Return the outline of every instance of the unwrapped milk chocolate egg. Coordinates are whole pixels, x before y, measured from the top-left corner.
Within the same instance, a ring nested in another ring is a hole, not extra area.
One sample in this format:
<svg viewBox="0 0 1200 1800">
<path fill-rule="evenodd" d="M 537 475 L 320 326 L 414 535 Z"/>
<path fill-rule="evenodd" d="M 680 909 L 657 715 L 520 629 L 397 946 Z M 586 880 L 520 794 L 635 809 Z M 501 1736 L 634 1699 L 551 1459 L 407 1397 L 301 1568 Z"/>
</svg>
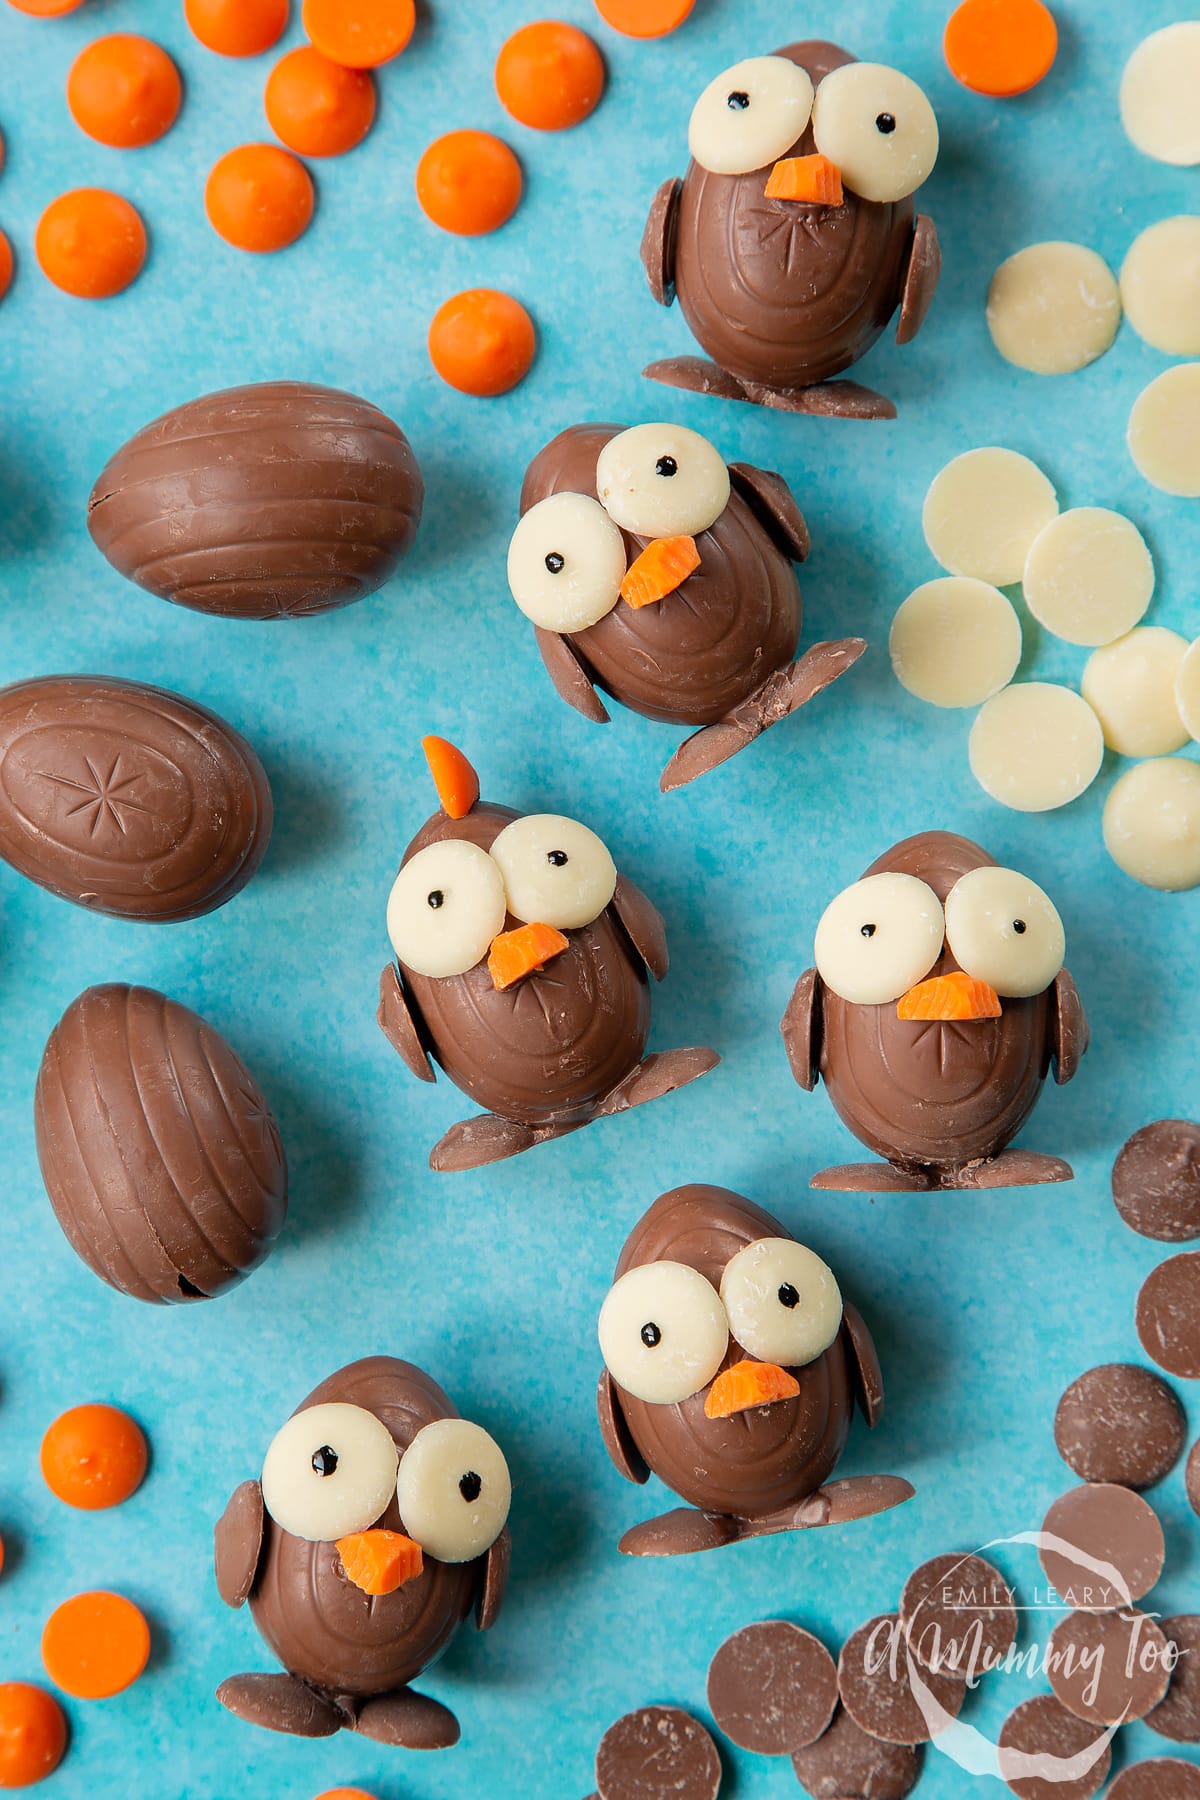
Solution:
<svg viewBox="0 0 1200 1800">
<path fill-rule="evenodd" d="M 225 390 L 182 405 L 143 428 L 109 459 L 88 500 L 88 525 L 93 539 L 116 570 L 160 597 L 195 610 L 231 617 L 270 619 L 320 612 L 352 603 L 375 591 L 389 578 L 414 539 L 423 506 L 424 485 L 414 453 L 401 429 L 374 405 L 346 392 L 302 382 L 276 381 Z"/>
<path fill-rule="evenodd" d="M 88 989 L 71 1004 L 49 1038 L 38 1076 L 35 1104 L 36 1141 L 42 1176 L 59 1223 L 82 1260 L 115 1289 L 148 1302 L 166 1303 L 215 1297 L 238 1282 L 268 1256 L 287 1214 L 287 1167 L 278 1129 L 257 1082 L 224 1038 L 191 1010 L 148 988 L 108 983 Z"/>
<path fill-rule="evenodd" d="M 274 809 L 265 770 L 247 742 L 213 712 L 164 690 L 129 681 L 91 676 L 50 676 L 0 688 L 0 856 L 26 877 L 65 899 L 111 916 L 148 921 L 178 921 L 213 911 L 239 891 L 258 868 L 269 844 Z"/>
</svg>

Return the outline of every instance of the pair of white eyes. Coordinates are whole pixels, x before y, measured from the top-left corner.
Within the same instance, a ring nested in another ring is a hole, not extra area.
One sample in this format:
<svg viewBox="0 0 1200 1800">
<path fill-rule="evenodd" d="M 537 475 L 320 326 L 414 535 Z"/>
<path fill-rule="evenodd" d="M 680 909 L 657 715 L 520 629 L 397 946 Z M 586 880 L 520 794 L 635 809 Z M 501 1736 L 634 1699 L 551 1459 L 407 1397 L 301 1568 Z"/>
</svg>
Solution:
<svg viewBox="0 0 1200 1800">
<path fill-rule="evenodd" d="M 601 1310 L 598 1333 L 605 1366 L 619 1386 L 634 1397 L 653 1404 L 678 1404 L 702 1390 L 721 1369 L 731 1335 L 749 1354 L 786 1368 L 803 1366 L 819 1357 L 835 1341 L 842 1322 L 842 1298 L 832 1271 L 813 1251 L 789 1238 L 763 1238 L 742 1249 L 725 1266 L 719 1292 L 692 1266 L 661 1260 L 629 1270 L 612 1286 Z"/>
<path fill-rule="evenodd" d="M 489 852 L 465 840 L 442 840 L 419 851 L 401 870 L 391 890 L 387 912 L 387 931 L 399 960 L 416 973 L 432 978 L 464 974 L 485 956 L 509 913 L 520 920 L 566 930 L 590 924 L 613 899 L 617 876 L 612 857 L 600 838 L 582 823 L 556 815 L 530 815 L 514 821 L 501 831 Z"/>
<path fill-rule="evenodd" d="M 374 1414 L 351 1404 L 329 1403 L 311 1407 L 290 1418 L 271 1443 L 264 1462 L 261 1485 L 265 1509 L 285 1533 L 310 1541 L 331 1542 L 373 1526 L 396 1496 L 403 1528 L 430 1555 L 444 1563 L 468 1562 L 486 1551 L 505 1527 L 511 1499 L 511 1482 L 505 1458 L 494 1440 L 479 1426 L 463 1419 L 444 1419 L 423 1427 L 401 1457 L 389 1430 Z"/>
<path fill-rule="evenodd" d="M 843 891 L 825 911 L 816 930 L 815 963 L 824 983 L 850 1004 L 881 1005 L 896 1000 L 927 975 L 947 941 L 958 964 L 971 978 L 989 984 L 1000 997 L 1029 997 L 1043 992 L 1063 967 L 1066 935 L 1057 910 L 1042 889 L 1017 871 L 988 866 L 966 873 L 949 893 L 944 909 L 929 885 L 909 874 L 887 873 L 867 877 Z"/>
<path fill-rule="evenodd" d="M 803 136 L 811 120 L 817 150 L 839 166 L 845 186 L 867 201 L 896 202 L 915 192 L 932 172 L 940 145 L 936 118 L 926 95 L 910 78 L 881 64 L 854 62 L 828 73 L 816 89 L 806 71 L 786 57 L 766 56 L 740 62 L 715 79 L 698 99 L 689 124 L 689 150 L 696 163 L 716 175 L 742 175 L 770 166 L 786 155 Z"/>
<path fill-rule="evenodd" d="M 649 423 L 617 434 L 599 453 L 596 472 L 598 501 L 585 494 L 562 492 L 538 502 L 523 516 L 510 542 L 507 573 L 511 592 L 521 610 L 538 627 L 560 633 L 579 631 L 597 623 L 615 607 L 628 566 L 622 530 L 649 539 L 697 535 L 711 527 L 729 505 L 730 479 L 724 459 L 708 440 L 686 427 Z"/>
</svg>

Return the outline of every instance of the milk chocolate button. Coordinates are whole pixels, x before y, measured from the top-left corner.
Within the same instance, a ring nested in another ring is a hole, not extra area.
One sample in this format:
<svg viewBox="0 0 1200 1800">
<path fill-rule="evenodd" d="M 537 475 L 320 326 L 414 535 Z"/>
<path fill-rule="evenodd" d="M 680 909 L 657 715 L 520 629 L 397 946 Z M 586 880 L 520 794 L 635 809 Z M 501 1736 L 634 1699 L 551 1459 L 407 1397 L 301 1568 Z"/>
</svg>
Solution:
<svg viewBox="0 0 1200 1800">
<path fill-rule="evenodd" d="M 1200 1743 L 1200 1615 L 1180 1615 L 1161 1621 L 1161 1628 L 1170 1648 L 1172 1665 L 1167 1693 L 1162 1702 L 1145 1716 L 1147 1725 L 1162 1736 L 1180 1743 Z"/>
<path fill-rule="evenodd" d="M 1168 1689 L 1170 1658 L 1166 1638 L 1155 1620 L 1134 1608 L 1108 1613 L 1073 1612 L 1061 1621 L 1052 1632 L 1047 1653 L 1047 1671 L 1054 1694 L 1079 1719 L 1101 1726 L 1116 1725 L 1139 1719 L 1159 1704 Z"/>
<path fill-rule="evenodd" d="M 1019 1800 L 1090 1800 L 1105 1783 L 1111 1764 L 1111 1751 L 1096 1728 L 1070 1714 L 1053 1695 L 1039 1695 L 1018 1706 L 1003 1724 L 999 1739 L 999 1773 Z M 1039 1763 L 1030 1771 L 1021 1759 L 1038 1757 Z"/>
<path fill-rule="evenodd" d="M 1063 1394 L 1055 1414 L 1055 1442 L 1064 1460 L 1085 1482 L 1115 1483 L 1139 1490 L 1161 1481 L 1175 1465 L 1183 1451 L 1186 1422 L 1182 1407 L 1173 1390 L 1156 1373 L 1136 1365 L 1108 1364 L 1091 1369 L 1076 1379 Z"/>
<path fill-rule="evenodd" d="M 596 1778 L 599 1800 L 716 1800 L 721 1780 L 721 1767 L 715 1744 L 703 1726 L 684 1711 L 673 1707 L 649 1706 L 625 1715 L 606 1730 L 596 1756 Z"/>
<path fill-rule="evenodd" d="M 878 1616 L 858 1628 L 844 1644 L 838 1664 L 839 1693 L 843 1706 L 864 1732 L 887 1743 L 912 1745 L 929 1741 L 942 1727 L 945 1714 L 956 1718 L 965 1697 L 965 1682 L 944 1673 L 934 1674 L 921 1669 L 909 1651 L 899 1614 Z"/>
<path fill-rule="evenodd" d="M 1200 1517 L 1200 1439 L 1189 1453 L 1185 1471 L 1186 1491 L 1193 1511 Z"/>
<path fill-rule="evenodd" d="M 1186 1252 L 1166 1260 L 1154 1270 L 1143 1285 L 1137 1300 L 1136 1323 L 1139 1338 L 1148 1355 L 1168 1372 L 1187 1379 L 1200 1379 L 1200 1252 Z"/>
<path fill-rule="evenodd" d="M 1141 1235 L 1163 1242 L 1184 1243 L 1200 1236 L 1200 1124 L 1178 1119 L 1164 1119 L 1148 1124 L 1130 1137 L 1120 1152 L 1113 1169 L 1112 1186 L 1114 1202 L 1127 1226 Z"/>
<path fill-rule="evenodd" d="M 1109 1791 L 1105 1800 L 1200 1800 L 1200 1766 L 1173 1758 L 1157 1758 L 1130 1765 L 1120 1772 Z"/>
<path fill-rule="evenodd" d="M 911 1650 L 923 1668 L 955 1675 L 964 1680 L 988 1671 L 1004 1657 L 1017 1635 L 1017 1618 L 1013 1595 L 1002 1575 L 982 1557 L 950 1553 L 932 1559 L 911 1574 L 901 1596 L 900 1615 Z"/>
<path fill-rule="evenodd" d="M 1112 1484 L 1090 1484 L 1070 1490 L 1053 1504 L 1040 1527 L 1044 1539 L 1059 1539 L 1058 1545 L 1043 1543 L 1039 1556 L 1045 1575 L 1064 1603 L 1075 1610 L 1108 1611 L 1138 1601 L 1155 1585 L 1162 1571 L 1165 1553 L 1163 1533 L 1158 1518 L 1145 1500 L 1125 1487 Z"/>
<path fill-rule="evenodd" d="M 810 1633 L 784 1620 L 752 1624 L 729 1637 L 714 1656 L 708 1673 L 707 1694 L 709 1706 L 718 1727 L 740 1748 L 763 1755 L 783 1755 L 814 1743 L 828 1727 L 838 1700 L 836 1664 L 824 1645 Z"/>
<path fill-rule="evenodd" d="M 905 1800 L 917 1784 L 924 1762 L 924 1745 L 905 1746 L 881 1742 L 863 1731 L 844 1709 L 839 1708 L 829 1729 L 815 1744 L 792 1753 L 792 1764 L 799 1784 L 815 1800 Z"/>
</svg>

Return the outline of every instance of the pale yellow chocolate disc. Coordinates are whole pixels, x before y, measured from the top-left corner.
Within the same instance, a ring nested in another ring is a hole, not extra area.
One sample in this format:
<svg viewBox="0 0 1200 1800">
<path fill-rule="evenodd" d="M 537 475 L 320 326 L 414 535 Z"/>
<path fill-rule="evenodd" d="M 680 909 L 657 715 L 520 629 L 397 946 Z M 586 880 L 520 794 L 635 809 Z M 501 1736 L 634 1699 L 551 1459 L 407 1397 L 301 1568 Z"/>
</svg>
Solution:
<svg viewBox="0 0 1200 1800">
<path fill-rule="evenodd" d="M 1104 842 L 1117 865 L 1143 885 L 1167 891 L 1180 891 L 1200 886 L 1200 764 L 1186 758 L 1172 757 L 1143 762 L 1126 772 L 1113 786 L 1103 811 Z"/>
<path fill-rule="evenodd" d="M 1176 676 L 1175 699 L 1180 718 L 1192 739 L 1200 740 L 1200 637 L 1190 645 L 1181 662 Z"/>
<path fill-rule="evenodd" d="M 973 725 L 969 740 L 970 769 L 990 797 L 1017 811 L 1040 812 L 1066 805 L 1086 790 L 1099 771 L 1105 747 L 1100 722 L 1088 704 L 1074 691 L 1054 684 L 1030 682 L 1011 686 L 984 704 Z"/>
<path fill-rule="evenodd" d="M 927 543 L 936 560 L 953 575 L 970 576 L 1001 588 L 1021 581 L 1029 548 L 1042 529 L 1059 513 L 1058 500 L 1052 483 L 1030 459 L 1004 447 L 984 447 L 959 455 L 936 476 L 928 491 L 923 512 L 923 527 Z"/>
<path fill-rule="evenodd" d="M 1162 220 L 1143 231 L 1130 248 L 1121 271 L 1120 290 L 1124 312 L 1136 332 L 1152 346 L 1172 356 L 1200 356 L 1200 215 L 1182 215 Z"/>
<path fill-rule="evenodd" d="M 1144 615 L 1154 594 L 1155 574 L 1150 552 L 1137 528 L 1125 516 L 1102 508 L 1069 509 L 1043 529 L 1029 551 L 1024 574 L 1024 597 L 1031 613 L 1047 630 L 1069 642 L 1090 647 L 1104 645 L 1131 631 Z"/>
<path fill-rule="evenodd" d="M 1190 166 L 1200 162 L 1200 29 L 1200 20 L 1191 19 L 1172 24 L 1146 38 L 1134 51 L 1125 68 L 1120 89 L 1120 109 L 1125 130 L 1136 147 L 1157 160 L 1177 166 Z"/>
<path fill-rule="evenodd" d="M 917 697 L 941 708 L 976 707 L 1008 684 L 1016 671 L 1022 652 L 1022 631 L 1014 607 L 996 587 L 968 577 L 948 576 L 923 584 L 902 603 L 892 623 L 889 646 L 893 669 L 902 686 Z"/>
<path fill-rule="evenodd" d="M 1129 422 L 1128 441 L 1130 452 L 1139 471 L 1152 484 L 1168 494 L 1188 498 L 1200 497 L 1200 363 L 1192 362 L 1170 368 L 1150 383 L 1134 403 Z"/>
<path fill-rule="evenodd" d="M 1081 686 L 1083 696 L 1099 717 L 1107 746 L 1119 754 L 1134 757 L 1162 757 L 1184 746 L 1190 734 L 1179 716 L 1175 695 L 1177 675 L 1188 647 L 1186 640 L 1170 630 L 1154 626 L 1137 628 L 1113 643 L 1095 650 L 1085 666 Z"/>
<path fill-rule="evenodd" d="M 1083 245 L 1054 241 L 1028 246 L 1002 263 L 993 276 L 987 303 L 987 323 L 999 353 L 1016 366 L 1043 375 L 1067 374 L 1083 368 L 1111 348 L 1122 316 L 1117 280 L 1099 255 Z"/>
</svg>

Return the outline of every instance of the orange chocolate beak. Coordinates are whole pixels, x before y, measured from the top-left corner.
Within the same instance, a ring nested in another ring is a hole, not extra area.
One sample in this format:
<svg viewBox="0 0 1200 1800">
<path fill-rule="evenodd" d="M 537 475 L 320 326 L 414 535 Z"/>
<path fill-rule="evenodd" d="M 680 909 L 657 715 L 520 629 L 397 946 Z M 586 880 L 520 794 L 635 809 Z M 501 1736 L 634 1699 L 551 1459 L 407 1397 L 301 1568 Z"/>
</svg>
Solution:
<svg viewBox="0 0 1200 1800">
<path fill-rule="evenodd" d="M 488 958 L 488 967 L 495 990 L 502 991 L 514 985 L 525 976 L 543 967 L 552 958 L 568 948 L 568 939 L 555 928 L 534 922 L 500 934 L 492 941 Z"/>
<path fill-rule="evenodd" d="M 958 970 L 927 979 L 909 989 L 897 1003 L 898 1019 L 906 1021 L 967 1021 L 1001 1017 L 1002 1007 L 996 991 L 987 983 L 977 980 Z"/>
<path fill-rule="evenodd" d="M 771 1363 L 745 1360 L 723 1369 L 713 1381 L 705 1402 L 705 1414 L 709 1419 L 726 1418 L 745 1411 L 769 1405 L 778 1400 L 795 1397 L 800 1392 L 797 1380 L 780 1366 Z"/>
<path fill-rule="evenodd" d="M 423 1555 L 420 1545 L 403 1534 L 379 1528 L 349 1535 L 337 1541 L 336 1546 L 346 1578 L 367 1595 L 380 1596 L 394 1593 L 406 1582 L 420 1575 L 423 1568 Z"/>
<path fill-rule="evenodd" d="M 694 539 L 688 535 L 651 541 L 629 568 L 621 584 L 621 597 L 635 609 L 659 601 L 672 593 L 699 567 L 701 559 Z"/>
<path fill-rule="evenodd" d="M 775 163 L 768 178 L 764 197 L 806 204 L 840 207 L 844 204 L 843 180 L 840 167 L 822 154 L 783 159 Z"/>
</svg>

